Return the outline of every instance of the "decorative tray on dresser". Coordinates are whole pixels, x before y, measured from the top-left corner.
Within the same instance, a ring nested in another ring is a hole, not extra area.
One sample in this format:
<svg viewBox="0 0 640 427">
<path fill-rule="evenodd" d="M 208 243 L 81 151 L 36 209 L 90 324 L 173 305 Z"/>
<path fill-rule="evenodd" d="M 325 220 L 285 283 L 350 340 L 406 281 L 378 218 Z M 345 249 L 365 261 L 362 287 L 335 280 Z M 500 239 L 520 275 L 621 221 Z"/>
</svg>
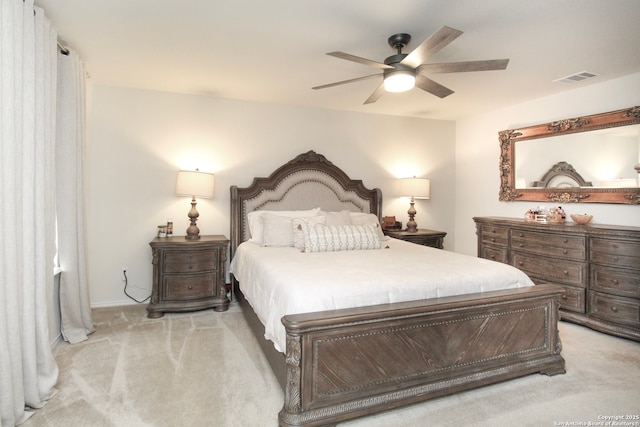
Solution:
<svg viewBox="0 0 640 427">
<path fill-rule="evenodd" d="M 491 217 L 475 217 L 478 248 L 478 256 L 512 265 L 527 273 L 536 284 L 548 283 L 564 287 L 565 294 L 561 308 L 561 318 L 607 333 L 640 341 L 640 227 L 628 227 L 596 224 L 580 225 L 573 223 L 538 223 L 509 218 Z"/>
</svg>

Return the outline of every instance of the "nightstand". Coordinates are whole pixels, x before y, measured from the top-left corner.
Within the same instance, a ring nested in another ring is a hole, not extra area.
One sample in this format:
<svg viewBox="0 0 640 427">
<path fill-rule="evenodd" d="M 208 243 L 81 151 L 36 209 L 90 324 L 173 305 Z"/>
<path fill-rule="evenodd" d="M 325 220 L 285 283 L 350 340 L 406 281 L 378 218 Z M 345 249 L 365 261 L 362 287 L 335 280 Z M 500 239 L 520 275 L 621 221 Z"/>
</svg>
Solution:
<svg viewBox="0 0 640 427">
<path fill-rule="evenodd" d="M 426 229 L 418 229 L 417 232 L 408 232 L 405 230 L 385 230 L 384 234 L 391 237 L 422 245 L 429 246 L 440 249 L 443 249 L 443 240 L 447 233 L 445 232 Z"/>
<path fill-rule="evenodd" d="M 227 255 L 227 248 L 229 241 L 225 236 L 214 235 L 212 236 L 203 236 L 198 240 L 186 240 L 184 236 L 177 236 L 166 238 L 157 238 L 149 243 L 152 249 L 153 279 L 151 300 L 147 308 L 148 318 L 158 318 L 163 316 L 165 312 L 171 312 L 192 311 L 212 308 L 216 311 L 226 311 L 229 305 L 224 278 L 224 268 Z"/>
</svg>

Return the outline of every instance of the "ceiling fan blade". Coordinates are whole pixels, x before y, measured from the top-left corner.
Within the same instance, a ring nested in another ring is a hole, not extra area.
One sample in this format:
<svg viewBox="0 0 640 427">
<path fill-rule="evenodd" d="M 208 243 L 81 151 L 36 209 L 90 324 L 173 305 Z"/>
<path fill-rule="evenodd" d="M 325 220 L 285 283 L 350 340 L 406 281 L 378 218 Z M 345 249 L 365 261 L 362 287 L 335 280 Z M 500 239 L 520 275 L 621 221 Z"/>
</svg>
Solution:
<svg viewBox="0 0 640 427">
<path fill-rule="evenodd" d="M 384 87 L 384 83 L 381 83 L 373 93 L 367 99 L 364 103 L 365 105 L 368 104 L 376 102 L 384 93 L 385 91 Z"/>
<path fill-rule="evenodd" d="M 317 90 L 322 89 L 336 86 L 355 82 L 365 80 L 376 77 L 379 77 L 383 75 L 381 74 L 372 74 L 374 75 L 370 75 L 351 79 L 332 83 L 314 87 L 311 88 Z"/>
<path fill-rule="evenodd" d="M 421 89 L 441 98 L 443 98 L 453 93 L 453 91 L 430 79 L 422 75 L 418 74 L 416 77 L 415 85 Z"/>
<path fill-rule="evenodd" d="M 445 26 L 443 26 L 423 42 L 399 63 L 416 69 L 421 64 L 425 63 L 428 58 L 432 56 L 450 43 L 462 34 L 464 32 Z"/>
<path fill-rule="evenodd" d="M 351 61 L 370 66 L 381 69 L 391 69 L 395 68 L 386 64 L 363 58 L 353 55 L 342 52 L 337 51 L 335 52 L 331 52 L 327 53 L 327 55 Z"/>
<path fill-rule="evenodd" d="M 469 61 L 465 62 L 443 63 L 427 64 L 423 64 L 418 67 L 416 71 L 419 73 L 429 74 L 438 73 L 449 73 L 466 72 L 483 71 L 502 70 L 506 69 L 510 59 L 499 59 L 497 60 Z"/>
</svg>

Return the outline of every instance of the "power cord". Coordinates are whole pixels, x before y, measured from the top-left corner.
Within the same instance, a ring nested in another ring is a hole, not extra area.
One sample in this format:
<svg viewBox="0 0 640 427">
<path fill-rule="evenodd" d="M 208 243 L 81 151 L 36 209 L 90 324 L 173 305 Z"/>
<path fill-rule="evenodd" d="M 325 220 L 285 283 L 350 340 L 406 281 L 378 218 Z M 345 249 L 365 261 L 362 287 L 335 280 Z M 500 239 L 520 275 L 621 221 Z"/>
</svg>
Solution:
<svg viewBox="0 0 640 427">
<path fill-rule="evenodd" d="M 126 270 L 123 270 L 123 275 L 125 280 L 124 291 L 125 295 L 129 297 L 129 298 L 138 303 L 143 303 L 147 301 L 152 296 L 150 295 L 146 298 L 143 300 L 138 300 L 132 296 L 128 294 L 127 290 L 128 282 L 128 278 L 126 272 Z"/>
</svg>

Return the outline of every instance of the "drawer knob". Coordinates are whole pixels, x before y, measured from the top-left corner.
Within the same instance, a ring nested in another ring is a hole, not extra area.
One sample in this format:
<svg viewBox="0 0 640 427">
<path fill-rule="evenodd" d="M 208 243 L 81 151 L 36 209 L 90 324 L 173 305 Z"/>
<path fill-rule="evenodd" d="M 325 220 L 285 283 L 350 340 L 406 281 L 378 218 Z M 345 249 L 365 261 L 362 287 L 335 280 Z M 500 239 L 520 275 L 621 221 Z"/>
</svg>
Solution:
<svg viewBox="0 0 640 427">
<path fill-rule="evenodd" d="M 563 243 L 567 243 L 568 241 L 568 239 L 564 238 L 563 241 Z"/>
<path fill-rule="evenodd" d="M 518 265 L 519 264 L 521 266 L 525 265 L 524 264 L 524 262 L 523 261 L 519 261 Z"/>
<path fill-rule="evenodd" d="M 524 237 L 524 235 L 525 234 L 521 233 L 520 232 L 519 237 Z"/>
<path fill-rule="evenodd" d="M 524 243 L 520 243 L 519 246 L 520 247 L 524 247 Z"/>
<path fill-rule="evenodd" d="M 617 313 L 618 311 L 618 307 L 616 306 L 612 306 L 611 309 L 612 311 Z"/>
<path fill-rule="evenodd" d="M 619 259 L 619 257 L 615 256 L 614 255 L 614 259 L 613 257 L 614 261 L 616 261 L 616 263 Z"/>
<path fill-rule="evenodd" d="M 491 238 L 491 240 L 490 238 L 491 242 L 495 242 L 495 238 Z"/>
<path fill-rule="evenodd" d="M 188 268 L 190 270 L 194 269 L 193 268 L 193 265 L 189 265 Z"/>
<path fill-rule="evenodd" d="M 614 279 L 612 280 L 613 284 L 618 285 L 619 283 L 617 279 Z"/>
<path fill-rule="evenodd" d="M 566 255 L 568 252 L 568 250 L 564 249 L 563 251 L 563 255 L 564 253 Z"/>
<path fill-rule="evenodd" d="M 564 270 L 563 273 L 564 275 L 568 275 L 570 273 L 566 270 Z"/>
<path fill-rule="evenodd" d="M 493 255 L 490 255 L 491 260 L 492 259 L 495 259 L 496 258 L 495 255 L 491 254 Z"/>
<path fill-rule="evenodd" d="M 188 287 L 189 290 L 192 290 L 193 288 L 192 284 L 191 286 L 190 284 Z"/>
<path fill-rule="evenodd" d="M 561 298 L 564 300 L 567 300 L 567 295 L 565 294 L 563 294 Z"/>
</svg>

